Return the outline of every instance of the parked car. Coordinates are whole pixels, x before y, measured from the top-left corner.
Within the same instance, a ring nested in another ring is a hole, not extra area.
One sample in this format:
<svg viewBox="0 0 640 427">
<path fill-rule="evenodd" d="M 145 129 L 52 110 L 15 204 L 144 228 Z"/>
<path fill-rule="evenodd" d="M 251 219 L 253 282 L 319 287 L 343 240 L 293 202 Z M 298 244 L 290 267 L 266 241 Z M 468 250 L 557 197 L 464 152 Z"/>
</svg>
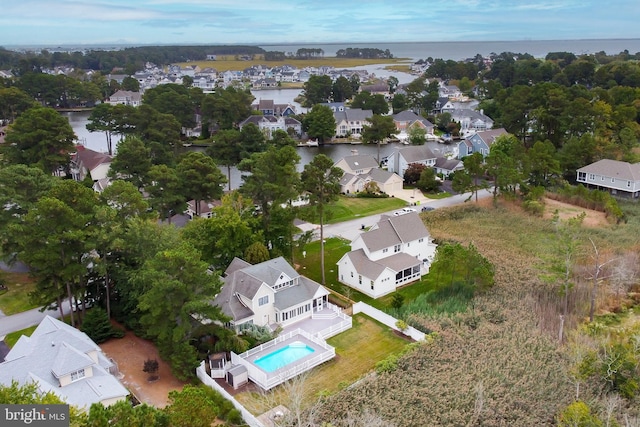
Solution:
<svg viewBox="0 0 640 427">
<path fill-rule="evenodd" d="M 402 208 L 402 211 L 405 213 L 416 212 L 416 209 L 412 208 L 404 207 L 406 208 Z"/>
<path fill-rule="evenodd" d="M 431 211 L 435 209 L 433 207 L 425 206 L 421 208 L 422 213 L 423 212 L 427 211 Z"/>
</svg>

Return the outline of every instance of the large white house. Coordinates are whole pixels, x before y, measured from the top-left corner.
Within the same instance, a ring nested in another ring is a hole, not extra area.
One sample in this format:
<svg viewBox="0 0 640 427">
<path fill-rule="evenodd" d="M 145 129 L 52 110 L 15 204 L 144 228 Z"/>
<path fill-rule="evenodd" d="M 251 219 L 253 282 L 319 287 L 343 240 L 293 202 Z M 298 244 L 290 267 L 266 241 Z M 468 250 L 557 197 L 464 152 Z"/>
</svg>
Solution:
<svg viewBox="0 0 640 427">
<path fill-rule="evenodd" d="M 100 403 L 107 406 L 126 399 L 130 392 L 116 379 L 117 367 L 86 334 L 50 316 L 46 316 L 29 337 L 22 335 L 0 365 L 0 384 L 9 385 L 15 380 L 21 385 L 35 383 L 39 392 L 44 393 L 51 392 L 67 403 L 86 410 L 94 403 Z"/>
<path fill-rule="evenodd" d="M 419 280 L 422 275 L 426 274 L 435 255 L 436 246 L 419 216 L 415 211 L 401 216 L 382 216 L 381 220 L 368 231 L 359 235 L 351 244 L 351 251 L 345 254 L 338 262 L 338 280 L 343 283 L 373 298 L 377 298 L 393 292 L 400 286 Z"/>
<path fill-rule="evenodd" d="M 231 318 L 230 324 L 237 329 L 242 329 L 243 325 L 252 324 L 260 326 L 268 326 L 274 331 L 278 325 L 284 327 L 307 318 L 311 318 L 313 311 L 318 311 L 325 307 L 328 301 L 329 291 L 316 282 L 299 274 L 282 256 L 254 265 L 235 257 L 224 273 L 222 289 L 212 303 L 221 308 L 223 313 Z"/>
</svg>

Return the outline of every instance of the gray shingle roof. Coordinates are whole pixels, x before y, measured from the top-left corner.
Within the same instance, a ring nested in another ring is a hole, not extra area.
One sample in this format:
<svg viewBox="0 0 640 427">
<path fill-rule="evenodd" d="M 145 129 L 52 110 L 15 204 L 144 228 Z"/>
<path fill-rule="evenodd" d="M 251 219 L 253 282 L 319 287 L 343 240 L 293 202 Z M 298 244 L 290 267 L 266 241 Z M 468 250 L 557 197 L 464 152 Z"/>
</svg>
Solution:
<svg viewBox="0 0 640 427">
<path fill-rule="evenodd" d="M 37 382 L 40 392 L 52 392 L 68 403 L 80 407 L 88 408 L 91 404 L 109 399 L 127 396 L 130 392 L 107 370 L 114 365 L 102 353 L 98 346 L 84 333 L 47 315 L 30 337 L 22 336 L 14 346 L 3 363 L 0 364 L 0 384 L 8 385 L 15 380 L 22 384 Z M 91 368 L 92 376 L 86 376 L 60 388 L 59 378 L 77 370 Z M 89 354 L 97 354 L 97 363 Z"/>
<path fill-rule="evenodd" d="M 346 109 L 343 111 L 338 111 L 334 112 L 334 118 L 337 123 L 344 120 L 349 121 L 365 121 L 373 116 L 372 110 L 364 110 L 357 108 L 353 109 Z"/>
<path fill-rule="evenodd" d="M 603 159 L 596 162 L 578 169 L 577 172 L 582 172 L 629 181 L 640 181 L 640 163 L 633 164 L 626 162 L 608 159 Z"/>
<path fill-rule="evenodd" d="M 429 159 L 435 159 L 436 157 L 434 153 L 425 145 L 420 146 L 410 146 L 399 149 L 399 154 L 409 163 L 425 161 Z"/>
<path fill-rule="evenodd" d="M 374 229 L 362 234 L 361 237 L 370 252 L 376 251 L 388 247 L 405 242 L 409 242 L 421 238 L 426 238 L 430 235 L 416 211 L 400 216 L 383 216 Z"/>
<path fill-rule="evenodd" d="M 367 155 L 351 155 L 349 156 L 345 156 L 343 159 L 347 164 L 352 171 L 357 171 L 355 170 L 361 169 L 378 168 L 379 166 L 376 160 L 373 156 Z"/>
</svg>

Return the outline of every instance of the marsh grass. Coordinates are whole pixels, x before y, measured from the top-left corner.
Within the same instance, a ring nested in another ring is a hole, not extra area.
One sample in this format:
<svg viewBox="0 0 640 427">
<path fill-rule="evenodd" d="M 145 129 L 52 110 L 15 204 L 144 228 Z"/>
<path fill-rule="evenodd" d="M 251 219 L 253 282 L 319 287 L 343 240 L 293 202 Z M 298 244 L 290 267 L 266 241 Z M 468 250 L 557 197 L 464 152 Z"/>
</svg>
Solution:
<svg viewBox="0 0 640 427">
<path fill-rule="evenodd" d="M 554 256 L 552 245 L 554 230 L 551 221 L 523 213 L 519 207 L 499 201 L 496 207 L 484 207 L 471 204 L 434 211 L 424 217 L 428 230 L 437 241 L 454 241 L 465 245 L 471 242 L 495 267 L 495 286 L 469 301 L 462 300 L 467 309 L 456 312 L 455 304 L 440 312 L 415 313 L 409 316 L 411 322 L 438 333 L 440 338 L 432 345 L 401 358 L 396 371 L 365 380 L 331 398 L 322 409 L 326 419 L 339 419 L 354 410 L 377 408 L 381 417 L 393 421 L 397 427 L 421 426 L 426 419 L 430 426 L 468 425 L 509 426 L 555 425 L 556 415 L 575 399 L 575 387 L 570 374 L 574 368 L 566 348 L 558 343 L 558 325 L 560 310 L 559 284 L 541 280 L 550 258 Z M 575 276 L 576 284 L 571 291 L 570 304 L 573 322 L 564 326 L 574 330 L 585 318 L 585 303 L 590 293 L 589 266 L 593 264 L 590 237 L 605 254 L 637 249 L 640 232 L 640 207 L 621 203 L 627 219 L 625 224 L 586 228 L 580 239 Z M 598 385 L 586 383 L 581 385 L 581 399 L 598 400 Z M 423 308 L 428 306 L 421 295 L 412 303 Z"/>
</svg>

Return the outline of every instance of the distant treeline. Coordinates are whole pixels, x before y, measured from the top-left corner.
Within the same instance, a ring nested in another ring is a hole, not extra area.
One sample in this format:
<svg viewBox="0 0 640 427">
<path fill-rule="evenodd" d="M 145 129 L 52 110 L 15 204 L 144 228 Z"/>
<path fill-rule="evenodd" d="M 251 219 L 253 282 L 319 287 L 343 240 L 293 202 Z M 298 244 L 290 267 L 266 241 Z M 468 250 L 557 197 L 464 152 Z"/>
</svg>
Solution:
<svg viewBox="0 0 640 427">
<path fill-rule="evenodd" d="M 34 71 L 61 66 L 71 66 L 81 69 L 90 69 L 107 73 L 118 67 L 123 69 L 129 74 L 144 68 L 146 62 L 162 65 L 178 62 L 205 60 L 208 55 L 247 55 L 264 54 L 264 49 L 255 46 L 216 45 L 214 46 L 150 46 L 134 47 L 117 50 L 98 50 L 67 52 L 50 52 L 45 50 L 37 52 L 21 52 L 6 50 L 0 46 L 0 69 L 7 70 L 12 70 L 14 74 L 21 75 L 28 71 Z"/>
<path fill-rule="evenodd" d="M 336 56 L 340 58 L 351 58 L 374 59 L 390 59 L 394 57 L 388 49 L 384 50 L 373 48 L 348 48 L 346 49 L 341 49 L 336 52 Z"/>
</svg>

